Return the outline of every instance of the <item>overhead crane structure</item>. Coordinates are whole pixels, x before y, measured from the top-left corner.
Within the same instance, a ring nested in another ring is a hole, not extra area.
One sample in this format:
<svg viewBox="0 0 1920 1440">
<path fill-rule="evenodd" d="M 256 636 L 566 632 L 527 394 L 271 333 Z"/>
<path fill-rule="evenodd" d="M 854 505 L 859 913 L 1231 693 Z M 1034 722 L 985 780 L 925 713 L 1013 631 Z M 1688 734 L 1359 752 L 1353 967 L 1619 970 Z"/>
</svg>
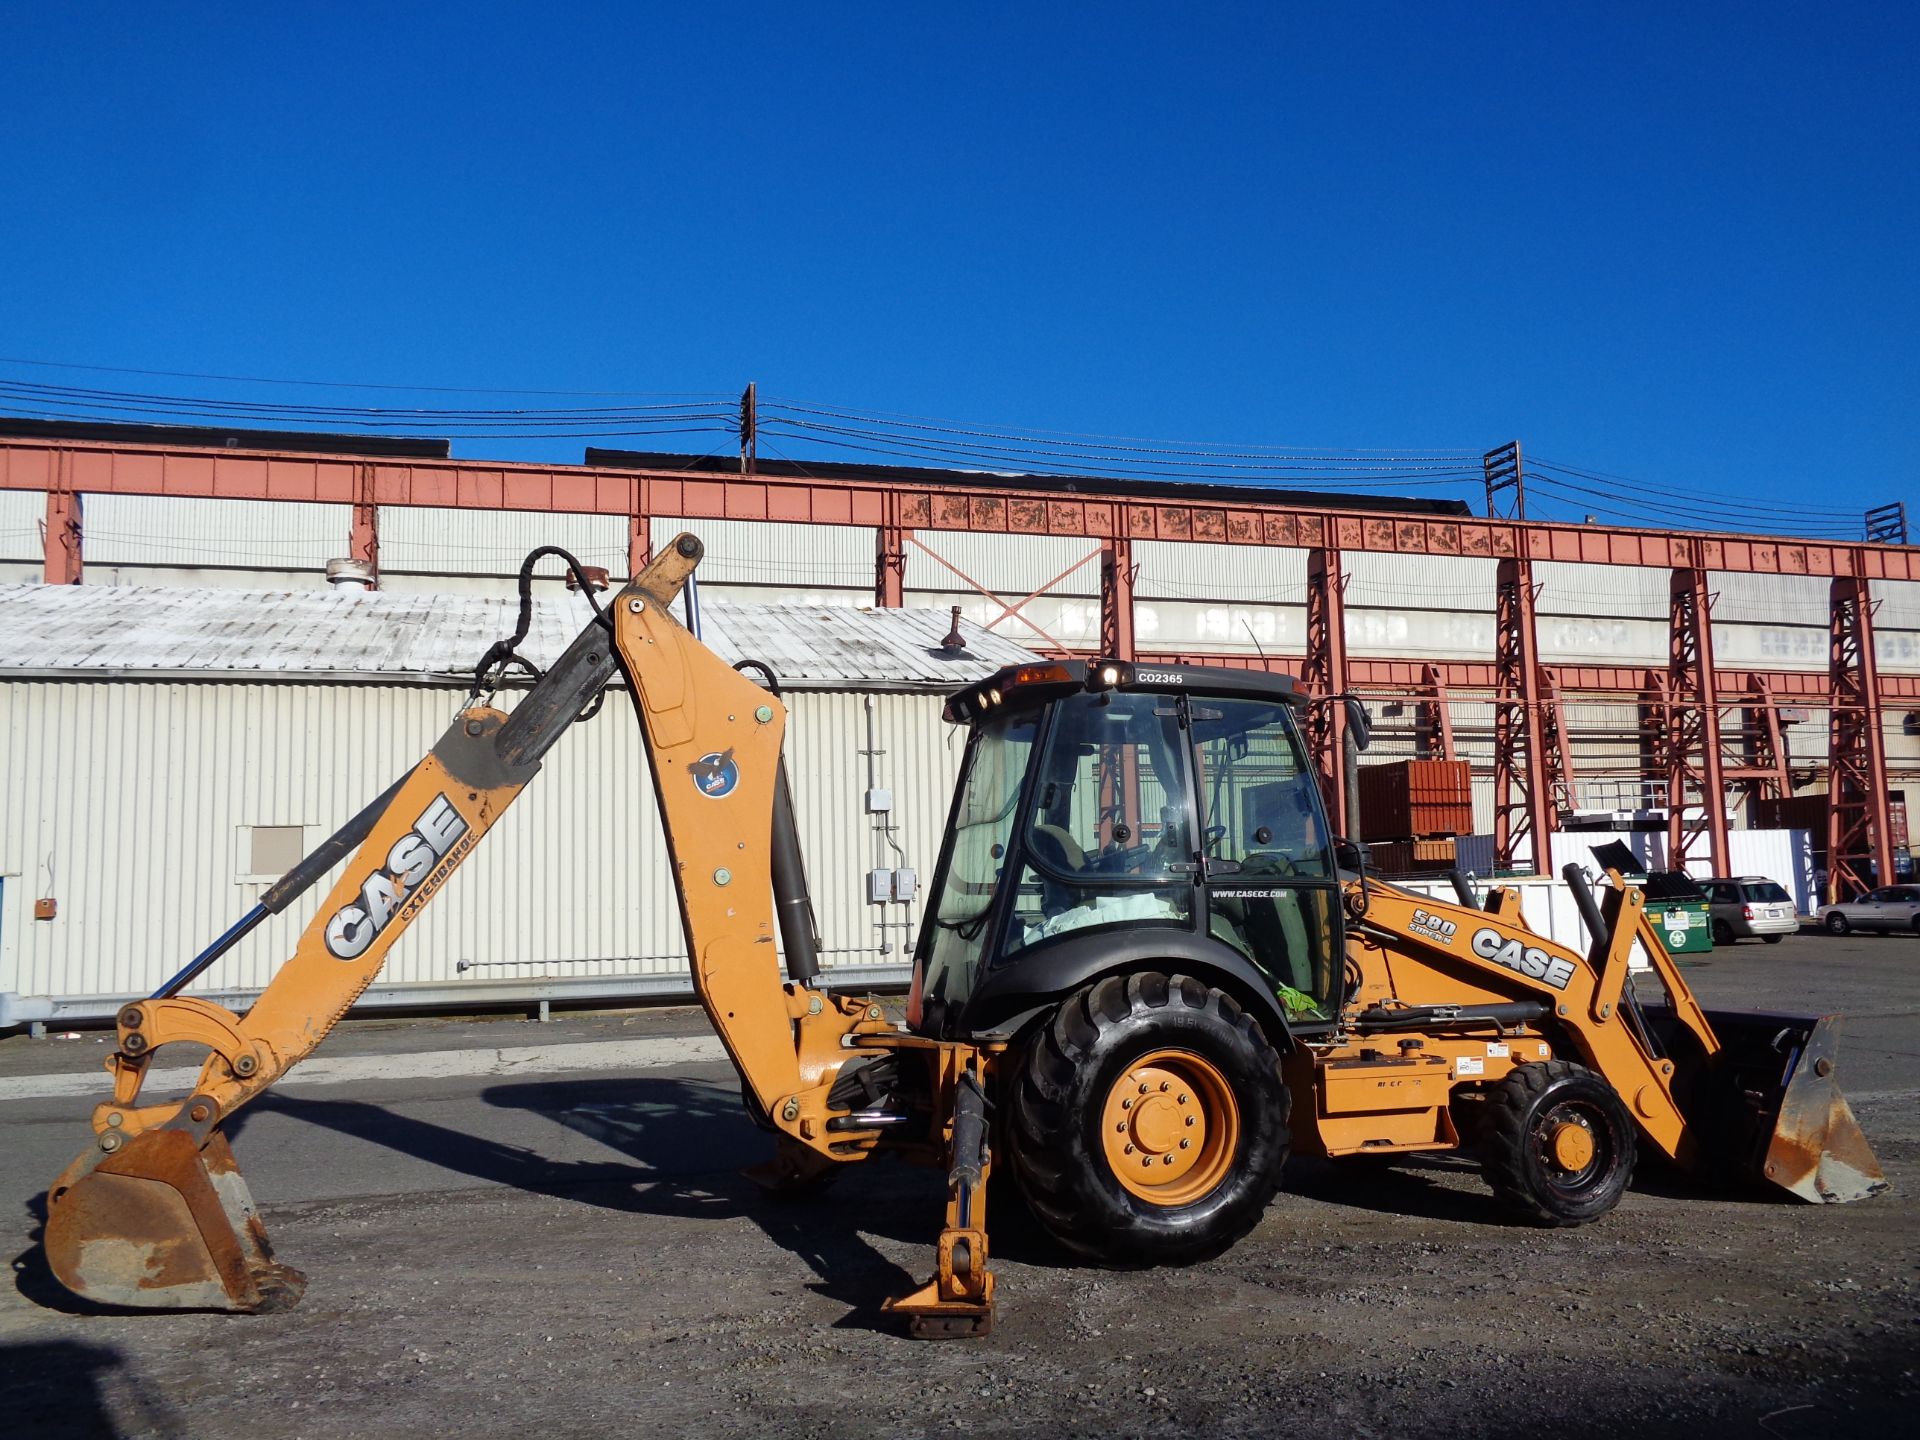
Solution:
<svg viewBox="0 0 1920 1440">
<path fill-rule="evenodd" d="M 1120 658 L 1180 664 L 1201 656 L 1137 651 L 1133 614 L 1135 541 L 1204 542 L 1306 550 L 1308 646 L 1305 655 L 1207 656 L 1205 661 L 1296 671 L 1311 692 L 1405 696 L 1421 704 L 1432 743 L 1450 742 L 1448 695 L 1476 691 L 1493 701 L 1496 825 L 1500 863 L 1546 862 L 1544 838 L 1558 828 L 1570 788 L 1562 697 L 1596 694 L 1639 701 L 1651 719 L 1654 770 L 1667 786 L 1670 852 L 1727 869 L 1726 784 L 1788 789 L 1778 712 L 1785 706 L 1826 711 L 1833 796 L 1827 841 L 1833 885 L 1851 891 L 1893 871 L 1883 722 L 1889 708 L 1920 705 L 1920 675 L 1881 676 L 1872 652 L 1873 582 L 1920 581 L 1920 552 L 1903 546 L 1415 513 L 1232 499 L 1101 492 L 1099 481 L 1078 480 L 1069 494 L 1019 489 L 1016 481 L 956 475 L 946 484 L 917 469 L 894 481 L 868 468 L 809 463 L 804 473 L 697 471 L 344 454 L 0 436 L 0 487 L 45 493 L 44 580 L 77 584 L 85 565 L 84 496 L 112 494 L 350 505 L 349 555 L 379 573 L 381 509 L 405 506 L 609 515 L 625 519 L 631 572 L 649 562 L 651 516 L 871 527 L 875 533 L 875 604 L 904 605 L 907 554 L 922 533 L 965 532 L 1083 538 L 1099 575 L 1101 649 Z M 1497 563 L 1495 658 L 1425 662 L 1353 657 L 1345 653 L 1345 556 L 1356 551 L 1489 558 Z M 1541 561 L 1662 568 L 1671 572 L 1671 647 L 1667 666 L 1545 664 L 1538 658 L 1532 566 Z M 1718 670 L 1712 654 L 1710 571 L 1830 578 L 1830 644 L 1827 670 Z M 1310 736 L 1326 773 L 1340 773 L 1342 708 L 1317 706 Z M 1330 809 L 1344 822 L 1344 787 L 1330 785 Z M 1726 754 L 1729 727 L 1743 737 L 1745 753 Z"/>
</svg>

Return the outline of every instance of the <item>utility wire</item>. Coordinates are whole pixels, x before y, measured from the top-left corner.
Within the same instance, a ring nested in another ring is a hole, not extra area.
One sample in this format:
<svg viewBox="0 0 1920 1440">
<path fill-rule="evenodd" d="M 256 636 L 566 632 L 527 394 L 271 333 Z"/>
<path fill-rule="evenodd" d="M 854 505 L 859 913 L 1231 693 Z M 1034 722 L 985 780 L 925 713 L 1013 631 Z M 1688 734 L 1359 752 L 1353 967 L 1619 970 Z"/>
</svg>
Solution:
<svg viewBox="0 0 1920 1440">
<path fill-rule="evenodd" d="M 504 387 L 466 387 L 431 385 L 405 385 L 278 378 L 78 364 L 12 357 L 0 357 L 0 363 L 41 368 L 171 378 L 207 379 L 241 383 L 369 391 L 504 395 L 541 395 L 561 397 L 666 398 L 729 400 L 733 397 L 721 392 L 649 392 L 606 390 L 532 389 Z"/>
</svg>

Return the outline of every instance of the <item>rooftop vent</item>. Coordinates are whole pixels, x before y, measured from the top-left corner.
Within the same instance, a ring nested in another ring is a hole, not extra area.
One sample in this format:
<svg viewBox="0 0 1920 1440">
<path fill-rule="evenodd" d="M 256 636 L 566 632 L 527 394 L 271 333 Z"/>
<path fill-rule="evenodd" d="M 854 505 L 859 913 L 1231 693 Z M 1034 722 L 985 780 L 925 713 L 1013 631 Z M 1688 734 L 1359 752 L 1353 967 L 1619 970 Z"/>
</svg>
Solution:
<svg viewBox="0 0 1920 1440">
<path fill-rule="evenodd" d="M 329 560 L 326 564 L 325 571 L 328 584 L 338 590 L 356 593 L 368 592 L 374 588 L 375 577 L 373 567 L 366 562 L 354 559 L 341 558 Z"/>
</svg>

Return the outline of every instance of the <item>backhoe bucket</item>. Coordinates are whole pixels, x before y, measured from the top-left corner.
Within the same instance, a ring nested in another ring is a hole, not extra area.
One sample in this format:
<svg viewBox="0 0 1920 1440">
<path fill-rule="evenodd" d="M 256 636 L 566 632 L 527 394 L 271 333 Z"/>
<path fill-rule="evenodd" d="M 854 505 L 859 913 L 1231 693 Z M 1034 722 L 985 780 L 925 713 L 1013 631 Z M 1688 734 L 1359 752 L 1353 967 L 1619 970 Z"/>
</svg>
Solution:
<svg viewBox="0 0 1920 1440">
<path fill-rule="evenodd" d="M 306 1282 L 302 1273 L 274 1262 L 263 1227 L 225 1136 L 216 1129 L 202 1142 L 191 1129 L 161 1128 L 135 1136 L 115 1151 L 82 1156 L 50 1188 L 44 1250 L 54 1276 L 75 1295 L 102 1304 L 145 1309 L 189 1309 L 255 1312 L 288 1308 L 298 1301 Z"/>
<path fill-rule="evenodd" d="M 1840 1016 L 1811 1017 L 1735 1012 L 1708 1012 L 1707 1017 L 1724 1048 L 1715 1061 L 1720 1099 L 1719 1151 L 1738 1177 L 1774 1186 L 1811 1203 L 1842 1203 L 1866 1198 L 1889 1188 L 1883 1172 L 1840 1089 L 1836 1075 Z"/>
</svg>

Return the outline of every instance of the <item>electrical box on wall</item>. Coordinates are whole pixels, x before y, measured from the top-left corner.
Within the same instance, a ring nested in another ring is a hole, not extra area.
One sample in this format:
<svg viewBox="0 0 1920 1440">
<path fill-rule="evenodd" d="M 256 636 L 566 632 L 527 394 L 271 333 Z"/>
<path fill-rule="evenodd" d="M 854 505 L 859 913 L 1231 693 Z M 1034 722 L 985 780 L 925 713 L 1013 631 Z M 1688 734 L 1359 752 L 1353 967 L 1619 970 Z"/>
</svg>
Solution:
<svg viewBox="0 0 1920 1440">
<path fill-rule="evenodd" d="M 890 813 L 893 807 L 891 791 L 885 788 L 871 788 L 866 793 L 866 811 L 870 814 L 883 814 Z"/>
<path fill-rule="evenodd" d="M 51 920 L 57 917 L 57 900 L 50 897 L 37 899 L 34 904 L 34 920 Z"/>
<path fill-rule="evenodd" d="M 879 868 L 868 872 L 868 902 L 876 905 L 911 902 L 915 894 L 917 878 L 914 869 L 904 867 L 896 869 Z"/>
</svg>

